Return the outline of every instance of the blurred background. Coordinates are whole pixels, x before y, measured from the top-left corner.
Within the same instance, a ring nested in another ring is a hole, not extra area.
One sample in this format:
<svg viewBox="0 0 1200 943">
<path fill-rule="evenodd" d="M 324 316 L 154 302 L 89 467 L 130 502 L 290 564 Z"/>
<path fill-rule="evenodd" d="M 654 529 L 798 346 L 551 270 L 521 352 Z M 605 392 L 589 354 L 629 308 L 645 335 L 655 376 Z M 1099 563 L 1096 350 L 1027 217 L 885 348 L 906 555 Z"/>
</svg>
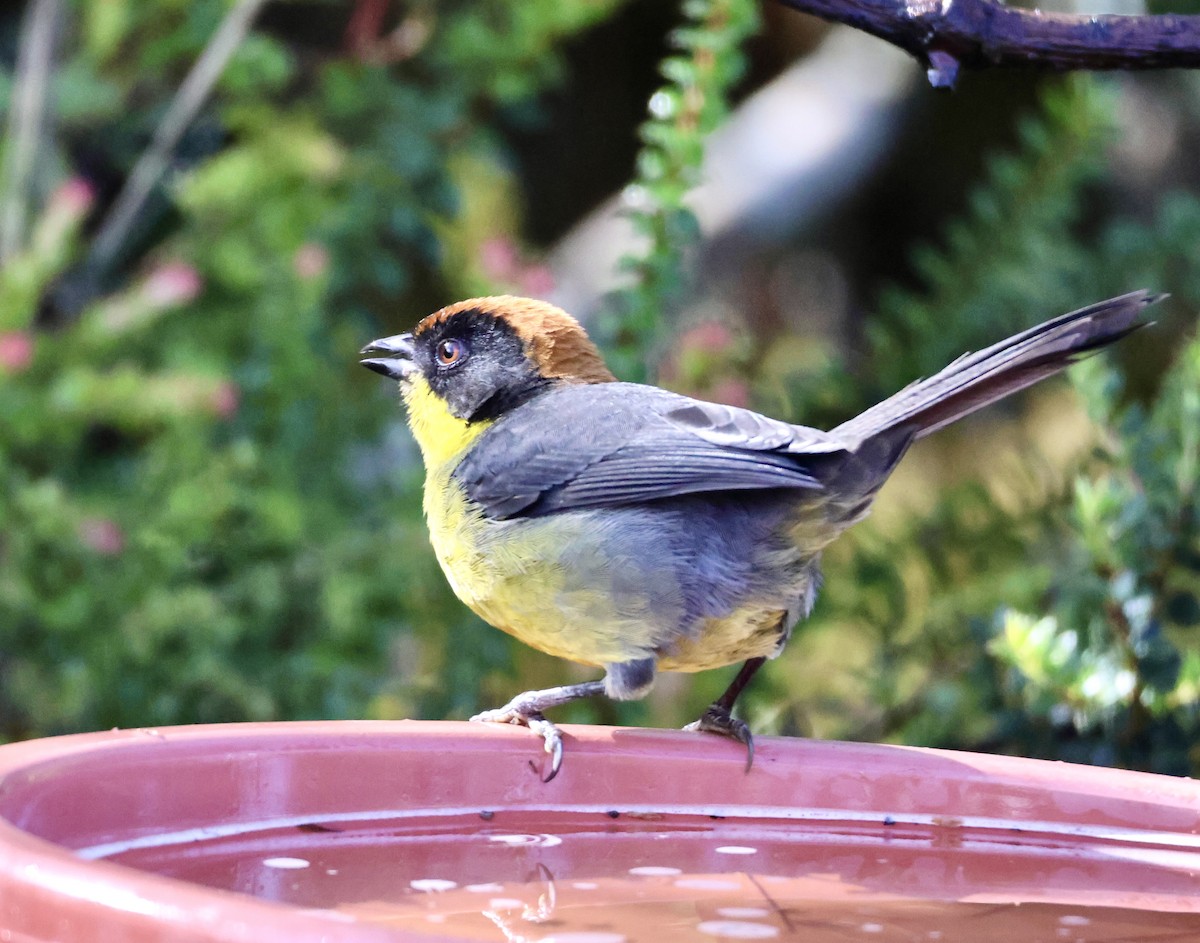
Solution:
<svg viewBox="0 0 1200 943">
<path fill-rule="evenodd" d="M 980 749 L 1191 774 L 1200 772 L 1200 523 L 1195 500 L 1200 461 L 1200 198 L 1200 78 L 1190 73 L 1068 77 L 1009 71 L 965 75 L 954 93 L 930 89 L 920 65 L 884 43 L 763 0 L 34 0 L 0 9 L 0 99 L 6 119 L 0 167 L 0 741 L 122 726 L 300 718 L 462 718 L 522 691 L 595 675 L 525 648 L 480 622 L 453 598 L 431 553 L 420 514 L 421 471 L 392 386 L 357 365 L 358 347 L 463 296 L 507 292 L 554 299 L 585 320 L 619 374 L 826 428 L 963 353 L 1054 315 L 1138 287 L 1171 292 L 1146 329 L 1111 353 L 921 443 L 880 497 L 874 516 L 831 548 L 818 609 L 741 702 L 756 731 Z M 682 726 L 724 688 L 732 671 L 663 678 L 644 704 L 577 703 L 561 720 Z"/>
</svg>

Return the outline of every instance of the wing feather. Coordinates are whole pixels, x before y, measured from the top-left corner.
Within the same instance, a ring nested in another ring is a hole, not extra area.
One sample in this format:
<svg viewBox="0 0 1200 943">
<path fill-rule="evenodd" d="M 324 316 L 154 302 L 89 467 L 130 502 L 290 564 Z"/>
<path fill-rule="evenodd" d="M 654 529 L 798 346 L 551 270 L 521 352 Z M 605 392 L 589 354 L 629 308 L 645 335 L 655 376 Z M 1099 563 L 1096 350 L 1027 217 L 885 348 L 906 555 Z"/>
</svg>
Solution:
<svg viewBox="0 0 1200 943">
<path fill-rule="evenodd" d="M 480 437 L 454 472 L 470 498 L 492 518 L 542 515 L 572 509 L 625 505 L 689 494 L 766 489 L 819 489 L 821 483 L 810 473 L 803 458 L 846 449 L 843 444 L 827 434 L 768 419 L 750 411 L 704 403 L 651 387 L 617 383 L 586 386 L 564 386 L 551 390 L 499 420 Z"/>
</svg>

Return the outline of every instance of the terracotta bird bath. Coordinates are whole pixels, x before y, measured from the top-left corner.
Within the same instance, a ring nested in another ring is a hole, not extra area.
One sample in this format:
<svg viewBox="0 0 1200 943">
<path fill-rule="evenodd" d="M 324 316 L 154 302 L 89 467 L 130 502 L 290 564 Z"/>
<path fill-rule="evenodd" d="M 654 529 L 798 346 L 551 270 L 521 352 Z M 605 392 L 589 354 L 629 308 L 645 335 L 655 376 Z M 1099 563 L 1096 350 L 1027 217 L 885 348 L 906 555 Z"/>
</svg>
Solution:
<svg viewBox="0 0 1200 943">
<path fill-rule="evenodd" d="M 329 722 L 144 729 L 50 739 L 0 747 L 0 940 L 15 943 L 137 941 L 320 941 L 475 940 L 598 943 L 737 940 L 847 941 L 1137 941 L 1200 939 L 1200 785 L 1196 781 L 1011 758 L 898 747 L 761 738 L 754 769 L 746 775 L 742 747 L 711 737 L 680 732 L 567 726 L 563 772 L 551 783 L 541 782 L 539 742 L 526 731 L 496 726 L 415 722 Z"/>
</svg>

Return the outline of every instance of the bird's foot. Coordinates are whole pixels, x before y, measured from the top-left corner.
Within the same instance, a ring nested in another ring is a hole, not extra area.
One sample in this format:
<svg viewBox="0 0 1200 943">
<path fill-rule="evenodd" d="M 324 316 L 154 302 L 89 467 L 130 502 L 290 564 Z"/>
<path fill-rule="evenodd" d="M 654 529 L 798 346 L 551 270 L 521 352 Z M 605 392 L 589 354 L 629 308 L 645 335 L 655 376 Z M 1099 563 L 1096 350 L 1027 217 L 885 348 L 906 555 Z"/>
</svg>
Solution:
<svg viewBox="0 0 1200 943">
<path fill-rule="evenodd" d="M 729 709 L 719 704 L 712 704 L 697 721 L 687 725 L 682 729 L 690 731 L 700 731 L 718 734 L 735 740 L 745 745 L 747 751 L 746 772 L 750 771 L 754 758 L 754 743 L 752 733 L 745 722 L 732 716 Z"/>
<path fill-rule="evenodd" d="M 548 783 L 556 777 L 562 765 L 563 753 L 563 741 L 561 733 L 555 724 L 547 719 L 539 710 L 521 710 L 521 696 L 508 704 L 501 708 L 484 711 L 471 717 L 470 722 L 510 724 L 525 726 L 543 739 L 545 752 L 549 755 L 549 770 L 542 777 L 543 781 Z"/>
<path fill-rule="evenodd" d="M 529 691 L 518 695 L 501 708 L 485 711 L 470 718 L 474 722 L 514 724 L 527 727 L 543 739 L 545 752 L 550 756 L 549 771 L 543 778 L 543 782 L 548 782 L 555 778 L 561 767 L 563 755 L 563 741 L 561 732 L 553 723 L 545 718 L 543 711 L 581 698 L 598 696 L 604 693 L 604 681 L 589 681 L 576 684 L 541 690 Z"/>
</svg>

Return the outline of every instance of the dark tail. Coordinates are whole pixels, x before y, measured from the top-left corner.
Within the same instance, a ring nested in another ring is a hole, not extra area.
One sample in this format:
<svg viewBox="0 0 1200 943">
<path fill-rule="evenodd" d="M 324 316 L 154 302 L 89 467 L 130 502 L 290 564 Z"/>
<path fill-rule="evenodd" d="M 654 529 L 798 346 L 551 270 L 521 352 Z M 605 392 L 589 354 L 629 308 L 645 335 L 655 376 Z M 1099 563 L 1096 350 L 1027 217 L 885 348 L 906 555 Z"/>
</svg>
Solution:
<svg viewBox="0 0 1200 943">
<path fill-rule="evenodd" d="M 1003 341 L 983 351 L 964 355 L 935 375 L 912 384 L 833 430 L 831 434 L 847 440 L 863 441 L 893 430 L 907 429 L 913 439 L 920 438 L 1018 390 L 1028 387 L 1143 326 L 1137 319 L 1143 309 L 1166 296 L 1142 290 L 1103 301 L 1046 322 Z"/>
</svg>

